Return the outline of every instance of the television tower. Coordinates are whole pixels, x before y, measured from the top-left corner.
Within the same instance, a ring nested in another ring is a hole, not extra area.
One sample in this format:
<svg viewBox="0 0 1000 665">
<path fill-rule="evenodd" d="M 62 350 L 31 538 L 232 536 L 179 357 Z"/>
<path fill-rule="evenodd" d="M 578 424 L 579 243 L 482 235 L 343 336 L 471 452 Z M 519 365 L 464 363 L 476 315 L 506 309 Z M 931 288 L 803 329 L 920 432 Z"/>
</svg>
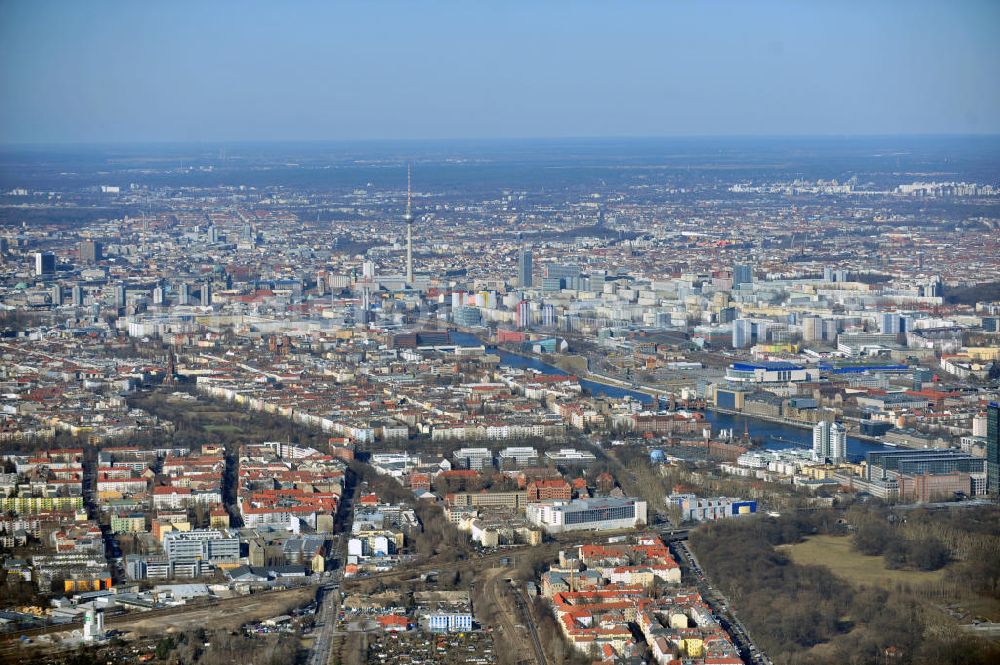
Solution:
<svg viewBox="0 0 1000 665">
<path fill-rule="evenodd" d="M 407 198 L 406 211 L 404 215 L 404 220 L 407 226 L 406 249 L 406 284 L 413 284 L 413 268 L 412 241 L 413 219 L 411 203 L 411 168 L 409 162 L 407 165 Z"/>
</svg>

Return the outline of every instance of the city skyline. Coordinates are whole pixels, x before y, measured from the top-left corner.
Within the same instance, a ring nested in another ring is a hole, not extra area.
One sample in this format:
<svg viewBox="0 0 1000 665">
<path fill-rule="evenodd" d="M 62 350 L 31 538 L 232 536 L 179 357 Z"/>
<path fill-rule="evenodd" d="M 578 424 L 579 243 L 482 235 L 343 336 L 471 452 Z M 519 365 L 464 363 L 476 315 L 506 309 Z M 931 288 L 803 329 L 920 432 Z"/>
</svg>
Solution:
<svg viewBox="0 0 1000 665">
<path fill-rule="evenodd" d="M 444 663 L 455 665 L 988 665 L 1000 662 L 1000 129 L 1000 2 L 915 0 L 631 2 L 260 2 L 0 0 L 0 662 L 213 665 Z"/>
</svg>

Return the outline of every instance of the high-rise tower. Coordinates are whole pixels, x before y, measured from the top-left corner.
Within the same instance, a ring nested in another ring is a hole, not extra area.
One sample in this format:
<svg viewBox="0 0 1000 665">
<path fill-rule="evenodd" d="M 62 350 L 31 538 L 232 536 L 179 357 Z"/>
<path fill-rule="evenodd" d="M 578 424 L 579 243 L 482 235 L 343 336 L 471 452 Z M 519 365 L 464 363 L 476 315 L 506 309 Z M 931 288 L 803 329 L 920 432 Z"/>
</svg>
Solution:
<svg viewBox="0 0 1000 665">
<path fill-rule="evenodd" d="M 367 324 L 372 321 L 371 308 L 371 296 L 369 287 L 365 286 L 363 290 L 362 302 L 361 321 L 362 324 Z"/>
<path fill-rule="evenodd" d="M 93 240 L 85 240 L 78 243 L 78 248 L 79 262 L 87 264 L 95 264 L 101 261 L 103 257 L 103 248 L 101 243 Z"/>
<path fill-rule="evenodd" d="M 533 285 L 533 278 L 532 253 L 529 248 L 521 247 L 518 259 L 518 277 L 519 285 L 523 288 L 531 288 Z"/>
<path fill-rule="evenodd" d="M 54 274 L 56 265 L 55 255 L 47 252 L 36 252 L 34 256 L 35 262 L 35 272 L 37 276 L 41 276 Z"/>
<path fill-rule="evenodd" d="M 413 219 L 411 203 L 411 168 L 409 163 L 407 166 L 407 200 L 406 211 L 404 215 L 404 220 L 407 226 L 406 265 L 406 282 L 411 285 L 413 281 L 412 231 L 413 229 Z"/>
<path fill-rule="evenodd" d="M 742 284 L 753 284 L 753 269 L 751 265 L 743 264 L 736 264 L 733 269 L 733 288 L 737 288 Z"/>
<path fill-rule="evenodd" d="M 813 426 L 813 445 L 812 452 L 813 460 L 821 462 L 841 463 L 847 459 L 847 434 L 843 426 L 835 422 L 822 421 Z"/>
</svg>

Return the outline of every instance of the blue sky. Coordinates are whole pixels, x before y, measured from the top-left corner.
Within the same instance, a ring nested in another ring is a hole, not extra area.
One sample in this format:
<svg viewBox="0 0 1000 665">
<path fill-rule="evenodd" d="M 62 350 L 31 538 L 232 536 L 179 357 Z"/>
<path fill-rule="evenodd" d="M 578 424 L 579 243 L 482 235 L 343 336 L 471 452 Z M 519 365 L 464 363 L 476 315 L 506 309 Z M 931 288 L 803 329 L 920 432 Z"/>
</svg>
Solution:
<svg viewBox="0 0 1000 665">
<path fill-rule="evenodd" d="M 829 2 L 790 1 L 530 2 L 225 2 L 61 2 L 0 0 L 0 143 L 283 140 L 718 135 L 1000 133 L 1000 2 L 847 1 Z"/>
</svg>

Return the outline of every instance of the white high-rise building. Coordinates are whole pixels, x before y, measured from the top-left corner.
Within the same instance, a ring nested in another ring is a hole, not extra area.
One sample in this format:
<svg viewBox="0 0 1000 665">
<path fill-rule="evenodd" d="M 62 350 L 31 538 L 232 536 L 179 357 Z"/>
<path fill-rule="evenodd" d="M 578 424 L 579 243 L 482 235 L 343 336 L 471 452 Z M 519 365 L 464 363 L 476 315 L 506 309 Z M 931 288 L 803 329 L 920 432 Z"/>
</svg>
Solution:
<svg viewBox="0 0 1000 665">
<path fill-rule="evenodd" d="M 103 611 L 97 610 L 87 610 L 84 617 L 83 640 L 89 642 L 103 639 L 104 635 L 104 615 Z"/>
<path fill-rule="evenodd" d="M 817 461 L 822 461 L 826 457 L 825 452 L 828 448 L 829 423 L 825 422 L 820 422 L 813 426 L 812 460 Z"/>
<path fill-rule="evenodd" d="M 748 319 L 738 319 L 733 322 L 732 344 L 734 348 L 745 348 L 751 346 L 752 342 L 753 328 L 753 322 Z"/>
<path fill-rule="evenodd" d="M 803 341 L 820 341 L 823 339 L 822 324 L 822 319 L 817 316 L 807 316 L 802 319 Z"/>
<path fill-rule="evenodd" d="M 813 438 L 812 457 L 814 461 L 823 462 L 839 463 L 847 460 L 847 437 L 846 428 L 835 422 L 823 421 L 816 424 L 813 429 Z"/>
<path fill-rule="evenodd" d="M 841 463 L 847 461 L 847 433 L 845 427 L 837 423 L 832 423 L 830 429 L 831 462 L 836 463 Z"/>
<path fill-rule="evenodd" d="M 988 434 L 988 422 L 986 414 L 981 412 L 974 416 L 972 422 L 972 436 L 977 437 L 986 438 Z"/>
</svg>

